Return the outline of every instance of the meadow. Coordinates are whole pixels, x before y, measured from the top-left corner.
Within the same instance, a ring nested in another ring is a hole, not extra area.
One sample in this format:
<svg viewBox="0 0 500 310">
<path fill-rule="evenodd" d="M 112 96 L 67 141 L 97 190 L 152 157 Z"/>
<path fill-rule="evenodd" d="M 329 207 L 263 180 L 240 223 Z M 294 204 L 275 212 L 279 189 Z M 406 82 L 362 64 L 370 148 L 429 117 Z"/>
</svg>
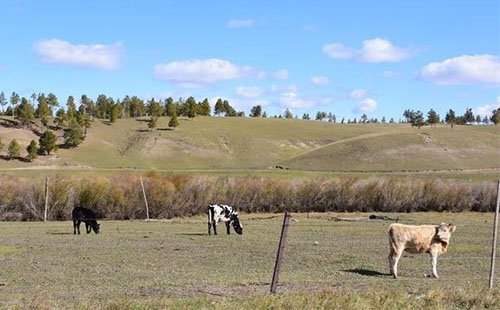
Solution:
<svg viewBox="0 0 500 310">
<path fill-rule="evenodd" d="M 441 309 L 500 308 L 500 299 L 497 290 L 491 293 L 487 291 L 492 222 L 492 213 L 395 213 L 383 214 L 409 224 L 434 224 L 442 221 L 455 223 L 458 227 L 451 241 L 449 252 L 437 262 L 440 279 L 426 278 L 431 270 L 428 255 L 404 255 L 400 264 L 400 278 L 395 280 L 388 275 L 387 258 L 388 250 L 387 231 L 390 221 L 371 221 L 367 219 L 357 222 L 335 221 L 335 217 L 367 218 L 370 213 L 328 213 L 293 213 L 291 221 L 278 292 L 274 297 L 268 294 L 281 228 L 283 214 L 241 214 L 245 234 L 207 236 L 206 217 L 198 216 L 181 219 L 149 221 L 101 221 L 101 234 L 73 235 L 72 222 L 9 222 L 0 224 L 0 307 L 5 308 L 24 308 L 49 309 L 58 307 L 80 309 L 128 309 L 185 308 L 202 307 L 208 309 L 286 309 L 354 307 L 358 309 L 399 309 L 411 307 L 423 309 Z"/>
</svg>

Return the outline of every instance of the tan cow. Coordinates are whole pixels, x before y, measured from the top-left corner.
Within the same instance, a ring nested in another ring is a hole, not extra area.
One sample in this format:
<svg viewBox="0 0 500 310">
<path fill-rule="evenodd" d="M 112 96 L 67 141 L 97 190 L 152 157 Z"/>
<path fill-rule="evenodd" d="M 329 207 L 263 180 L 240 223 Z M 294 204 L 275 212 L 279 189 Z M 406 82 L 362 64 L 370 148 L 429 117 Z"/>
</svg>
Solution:
<svg viewBox="0 0 500 310">
<path fill-rule="evenodd" d="M 452 224 L 442 223 L 438 225 L 423 225 L 417 226 L 398 224 L 390 224 L 389 237 L 390 246 L 389 261 L 390 273 L 396 279 L 398 275 L 398 263 L 403 251 L 411 253 L 429 253 L 431 257 L 432 273 L 433 277 L 438 278 L 437 270 L 436 268 L 438 255 L 446 253 L 450 241 L 451 235 L 457 227 Z"/>
</svg>

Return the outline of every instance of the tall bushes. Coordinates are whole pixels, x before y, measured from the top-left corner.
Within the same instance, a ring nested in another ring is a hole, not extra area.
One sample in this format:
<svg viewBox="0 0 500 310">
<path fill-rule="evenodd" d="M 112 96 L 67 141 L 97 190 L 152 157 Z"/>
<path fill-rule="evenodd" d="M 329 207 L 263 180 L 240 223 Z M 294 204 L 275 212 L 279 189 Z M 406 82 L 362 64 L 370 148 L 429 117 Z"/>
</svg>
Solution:
<svg viewBox="0 0 500 310">
<path fill-rule="evenodd" d="M 493 211 L 496 191 L 494 182 L 471 182 L 451 180 L 407 178 L 375 177 L 364 179 L 350 177 L 302 179 L 287 179 L 256 177 L 219 177 L 172 175 L 160 175 L 151 173 L 144 177 L 144 182 L 149 204 L 150 216 L 154 218 L 170 218 L 205 213 L 207 204 L 212 203 L 223 203 L 236 206 L 238 210 L 248 212 L 280 212 L 286 210 L 294 212 L 357 211 L 370 212 L 461 211 Z M 131 174 L 122 175 L 81 177 L 75 176 L 56 176 L 50 178 L 49 219 L 54 220 L 70 219 L 72 207 L 80 206 L 94 209 L 100 217 L 111 219 L 134 219 L 146 217 L 139 177 Z M 11 218 L 13 213 L 26 220 L 38 220 L 42 218 L 44 202 L 44 178 L 28 178 L 5 176 L 0 176 L 0 219 Z"/>
</svg>

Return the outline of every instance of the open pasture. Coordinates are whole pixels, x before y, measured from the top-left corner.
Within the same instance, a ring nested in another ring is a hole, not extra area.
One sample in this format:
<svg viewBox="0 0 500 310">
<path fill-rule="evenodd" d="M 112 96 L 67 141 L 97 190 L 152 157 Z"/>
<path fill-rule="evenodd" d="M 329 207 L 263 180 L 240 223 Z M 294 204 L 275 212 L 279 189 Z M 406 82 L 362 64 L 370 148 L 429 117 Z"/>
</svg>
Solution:
<svg viewBox="0 0 500 310">
<path fill-rule="evenodd" d="M 69 307 L 98 308 L 110 305 L 119 308 L 163 304 L 175 300 L 171 306 L 187 307 L 191 304 L 210 303 L 214 309 L 219 304 L 253 308 L 280 302 L 280 297 L 264 297 L 268 292 L 281 230 L 282 214 L 241 214 L 244 235 L 225 235 L 225 227 L 221 226 L 217 236 L 208 236 L 206 218 L 202 216 L 181 219 L 154 221 L 101 221 L 102 234 L 74 236 L 71 222 L 16 222 L 0 223 L 0 307 L 29 307 L 49 308 L 57 306 Z M 337 293 L 367 294 L 376 289 L 378 295 L 399 292 L 397 296 L 410 296 L 409 302 L 421 302 L 417 299 L 431 291 L 479 292 L 487 287 L 493 215 L 489 213 L 428 213 L 384 214 L 408 224 L 424 224 L 452 222 L 458 226 L 447 254 L 438 260 L 439 279 L 425 278 L 430 272 L 429 255 L 403 255 L 400 264 L 400 279 L 394 280 L 388 274 L 387 258 L 388 250 L 387 232 L 390 221 L 335 221 L 334 217 L 369 217 L 367 213 L 330 213 L 292 214 L 278 292 L 283 293 L 298 307 L 308 301 L 322 303 L 323 299 L 347 298 Z M 489 296 L 483 302 L 499 302 Z"/>
</svg>

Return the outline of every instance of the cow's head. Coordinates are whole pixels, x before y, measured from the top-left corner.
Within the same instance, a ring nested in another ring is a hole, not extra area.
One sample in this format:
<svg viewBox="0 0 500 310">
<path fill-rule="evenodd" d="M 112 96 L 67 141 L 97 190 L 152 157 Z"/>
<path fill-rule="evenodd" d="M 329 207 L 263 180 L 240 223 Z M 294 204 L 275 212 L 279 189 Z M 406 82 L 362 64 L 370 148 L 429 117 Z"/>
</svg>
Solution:
<svg viewBox="0 0 500 310">
<path fill-rule="evenodd" d="M 236 232 L 236 233 L 241 234 L 243 233 L 243 227 L 239 220 L 238 214 L 237 212 L 233 212 L 231 215 L 231 220 L 233 227 Z"/>
<path fill-rule="evenodd" d="M 456 226 L 450 223 L 451 224 L 443 223 L 442 223 L 437 226 L 437 231 L 436 235 L 438 239 L 444 242 L 449 243 L 451 236 L 452 233 L 456 230 Z"/>
<path fill-rule="evenodd" d="M 100 224 L 99 224 L 96 222 L 92 224 L 92 227 L 95 233 L 98 234 L 99 234 L 100 226 Z"/>
</svg>

